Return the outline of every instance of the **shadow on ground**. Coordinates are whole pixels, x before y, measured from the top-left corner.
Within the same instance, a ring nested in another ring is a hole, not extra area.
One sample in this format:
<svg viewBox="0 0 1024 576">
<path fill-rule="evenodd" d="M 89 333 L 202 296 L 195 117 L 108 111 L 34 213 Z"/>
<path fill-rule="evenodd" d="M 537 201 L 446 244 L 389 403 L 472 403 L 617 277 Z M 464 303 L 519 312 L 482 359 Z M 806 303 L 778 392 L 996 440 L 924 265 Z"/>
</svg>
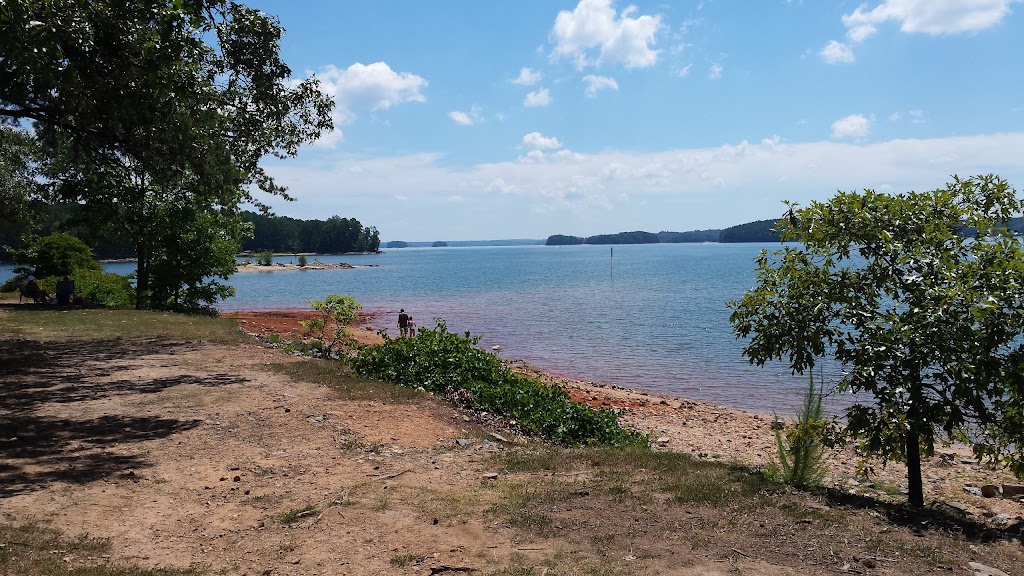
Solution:
<svg viewBox="0 0 1024 576">
<path fill-rule="evenodd" d="M 215 387 L 244 383 L 245 378 L 224 374 L 178 374 L 149 378 L 116 378 L 119 372 L 135 370 L 146 356 L 173 354 L 191 349 L 191 344 L 156 340 L 130 340 L 114 339 L 71 343 L 44 343 L 28 340 L 0 340 L 0 498 L 31 492 L 57 481 L 82 484 L 118 475 L 134 478 L 134 471 L 149 466 L 143 457 L 117 452 L 118 447 L 163 438 L 197 427 L 202 421 L 141 415 L 107 414 L 95 418 L 51 415 L 43 413 L 46 405 L 88 402 L 121 395 L 152 394 L 180 385 Z M 61 412 L 74 414 L 66 408 Z"/>
<path fill-rule="evenodd" d="M 987 543 L 1003 540 L 1017 540 L 1024 545 L 1024 522 L 1018 522 L 1004 528 L 995 528 L 979 520 L 958 512 L 956 509 L 938 502 L 929 507 L 918 509 L 904 503 L 893 503 L 858 494 L 851 494 L 842 490 L 830 488 L 815 490 L 833 505 L 873 510 L 882 514 L 893 524 L 903 526 L 920 536 L 927 530 L 933 530 L 961 536 L 972 541 Z"/>
</svg>

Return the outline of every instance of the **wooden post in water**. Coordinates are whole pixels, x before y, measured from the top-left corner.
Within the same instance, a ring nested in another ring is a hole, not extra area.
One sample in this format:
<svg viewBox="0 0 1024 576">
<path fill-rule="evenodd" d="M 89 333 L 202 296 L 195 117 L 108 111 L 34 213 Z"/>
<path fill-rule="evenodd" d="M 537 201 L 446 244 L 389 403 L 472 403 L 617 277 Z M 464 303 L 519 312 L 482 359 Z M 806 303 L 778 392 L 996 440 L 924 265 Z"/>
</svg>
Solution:
<svg viewBox="0 0 1024 576">
<path fill-rule="evenodd" d="M 614 252 L 614 248 L 610 246 L 610 278 L 613 277 L 613 271 L 612 267 Z"/>
</svg>

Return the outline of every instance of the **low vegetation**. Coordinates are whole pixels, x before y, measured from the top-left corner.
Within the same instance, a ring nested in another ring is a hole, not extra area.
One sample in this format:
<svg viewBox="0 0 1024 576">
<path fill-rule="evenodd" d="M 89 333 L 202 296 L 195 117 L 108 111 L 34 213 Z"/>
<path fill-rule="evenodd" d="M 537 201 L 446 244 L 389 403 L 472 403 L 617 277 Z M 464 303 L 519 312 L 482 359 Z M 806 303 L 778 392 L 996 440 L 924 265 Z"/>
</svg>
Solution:
<svg viewBox="0 0 1024 576">
<path fill-rule="evenodd" d="M 246 342 L 250 340 L 233 322 L 202 316 L 193 316 L 164 312 L 121 310 L 37 309 L 0 309 L 0 321 L 3 325 L 5 336 L 46 341 L 59 340 L 154 339 L 201 341 L 229 344 Z"/>
<path fill-rule="evenodd" d="M 439 394 L 460 406 L 493 412 L 506 418 L 524 431 L 564 445 L 601 444 L 621 446 L 645 443 L 643 436 L 620 425 L 615 411 L 608 409 L 596 409 L 572 401 L 564 390 L 514 372 L 502 363 L 497 356 L 477 347 L 479 337 L 450 333 L 442 320 L 438 319 L 434 329 L 423 329 L 413 338 L 391 338 L 384 334 L 384 344 L 361 350 L 357 355 L 347 360 L 358 373 L 396 384 L 421 389 Z"/>
<path fill-rule="evenodd" d="M 319 352 L 325 358 L 331 357 L 336 347 L 348 341 L 347 326 L 357 319 L 361 305 L 352 296 L 332 294 L 321 300 L 314 300 L 309 303 L 318 312 L 320 316 L 299 322 L 305 330 L 306 336 L 315 338 L 320 345 Z"/>
<path fill-rule="evenodd" d="M 12 575 L 53 576 L 198 576 L 203 573 L 197 568 L 176 569 L 172 568 L 144 568 L 131 564 L 115 563 L 110 560 L 110 544 L 108 540 L 91 538 L 84 535 L 69 539 L 59 531 L 34 524 L 0 524 L 0 573 Z"/>
<path fill-rule="evenodd" d="M 824 418 L 822 389 L 815 387 L 813 376 L 810 376 L 803 404 L 797 411 L 797 419 L 793 427 L 784 433 L 780 427 L 775 427 L 775 438 L 778 451 L 780 478 L 788 484 L 796 486 L 810 486 L 820 484 L 828 471 L 824 461 L 825 449 L 822 439 L 828 422 Z M 776 414 L 773 422 L 780 422 Z"/>
</svg>

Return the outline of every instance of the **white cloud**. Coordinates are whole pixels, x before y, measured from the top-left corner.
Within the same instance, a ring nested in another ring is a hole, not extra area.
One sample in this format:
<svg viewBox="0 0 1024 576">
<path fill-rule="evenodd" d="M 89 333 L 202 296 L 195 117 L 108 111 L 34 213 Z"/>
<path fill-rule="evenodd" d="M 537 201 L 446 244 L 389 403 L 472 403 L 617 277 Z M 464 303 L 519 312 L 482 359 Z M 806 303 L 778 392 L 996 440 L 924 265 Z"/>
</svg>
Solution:
<svg viewBox="0 0 1024 576">
<path fill-rule="evenodd" d="M 587 87 L 585 89 L 585 95 L 590 98 L 596 97 L 597 93 L 604 89 L 609 89 L 617 91 L 619 87 L 616 80 L 614 78 L 594 75 L 587 75 L 582 79 L 587 83 Z"/>
<path fill-rule="evenodd" d="M 526 86 L 535 84 L 541 80 L 541 73 L 530 68 L 524 67 L 520 70 L 519 76 L 514 79 L 510 80 L 511 83 Z"/>
<path fill-rule="evenodd" d="M 692 63 L 676 70 L 675 74 L 680 77 L 688 77 L 691 71 L 693 65 Z"/>
<path fill-rule="evenodd" d="M 547 88 L 542 88 L 539 90 L 531 92 L 526 95 L 523 105 L 526 107 L 544 107 L 549 105 L 551 100 L 550 93 Z"/>
<path fill-rule="evenodd" d="M 833 40 L 832 40 L 818 53 L 824 61 L 829 64 L 852 63 L 855 59 L 853 52 L 849 45 Z"/>
<path fill-rule="evenodd" d="M 903 33 L 919 33 L 938 35 L 980 31 L 998 24 L 1010 11 L 1010 5 L 1021 0 L 887 0 L 868 10 L 866 4 L 861 4 L 853 12 L 842 17 L 842 22 L 847 28 L 847 36 L 854 42 L 860 42 L 875 33 L 879 25 L 888 22 L 898 22 Z"/>
<path fill-rule="evenodd" d="M 423 77 L 407 72 L 396 72 L 383 62 L 378 62 L 367 65 L 356 63 L 344 69 L 329 65 L 319 70 L 316 74 L 322 91 L 332 96 L 336 102 L 332 116 L 336 129 L 318 142 L 319 146 L 329 146 L 341 140 L 340 126 L 352 123 L 363 113 L 385 110 L 397 105 L 410 102 L 425 102 L 426 98 L 421 91 L 427 87 L 428 83 Z"/>
<path fill-rule="evenodd" d="M 713 79 L 717 79 L 721 78 L 724 68 L 718 63 L 713 63 L 709 68 L 708 74 L 708 78 Z"/>
<path fill-rule="evenodd" d="M 524 136 L 522 140 L 524 145 L 529 148 L 536 149 L 556 149 L 562 147 L 562 143 L 555 137 L 546 137 L 538 132 L 533 132 Z"/>
<path fill-rule="evenodd" d="M 373 158 L 345 157 L 332 163 L 292 161 L 268 164 L 268 170 L 280 183 L 290 186 L 302 202 L 271 206 L 292 217 L 316 218 L 326 214 L 357 214 L 361 221 L 379 227 L 383 238 L 430 239 L 440 230 L 455 231 L 448 239 L 473 239 L 527 237 L 540 238 L 585 224 L 593 234 L 615 231 L 626 216 L 635 216 L 638 229 L 692 229 L 727 226 L 780 215 L 784 198 L 805 204 L 829 198 L 838 190 L 927 190 L 943 186 L 951 174 L 997 173 L 1015 183 L 1024 182 L 1024 132 L 926 139 L 904 139 L 864 144 L 834 141 L 788 143 L 774 139 L 709 148 L 678 149 L 644 153 L 607 151 L 595 154 L 579 154 L 563 151 L 547 154 L 535 149 L 530 161 L 517 159 L 457 168 L 439 153 Z M 399 211 L 392 199 L 398 193 L 407 198 Z M 456 195 L 463 198 L 457 208 L 443 200 Z M 688 216 L 680 216 L 679 203 L 686 203 Z"/>
<path fill-rule="evenodd" d="M 551 55 L 553 59 L 570 58 L 574 60 L 578 68 L 608 64 L 619 64 L 629 68 L 642 68 L 652 66 L 657 62 L 659 51 L 652 48 L 656 35 L 662 27 L 661 16 L 642 15 L 633 17 L 637 10 L 636 6 L 629 6 L 618 15 L 613 5 L 613 0 L 581 0 L 573 11 L 560 11 L 548 38 L 554 45 Z"/>
<path fill-rule="evenodd" d="M 853 114 L 835 121 L 832 125 L 831 139 L 860 139 L 866 136 L 870 130 L 870 121 L 865 116 L 858 114 Z"/>
<path fill-rule="evenodd" d="M 465 126 L 471 126 L 483 120 L 482 109 L 478 106 L 473 106 L 470 111 L 453 111 L 448 113 L 448 117 L 458 124 Z"/>
<path fill-rule="evenodd" d="M 448 115 L 452 120 L 458 124 L 466 126 L 471 126 L 474 122 L 472 118 L 466 113 L 461 111 L 451 111 Z"/>
</svg>

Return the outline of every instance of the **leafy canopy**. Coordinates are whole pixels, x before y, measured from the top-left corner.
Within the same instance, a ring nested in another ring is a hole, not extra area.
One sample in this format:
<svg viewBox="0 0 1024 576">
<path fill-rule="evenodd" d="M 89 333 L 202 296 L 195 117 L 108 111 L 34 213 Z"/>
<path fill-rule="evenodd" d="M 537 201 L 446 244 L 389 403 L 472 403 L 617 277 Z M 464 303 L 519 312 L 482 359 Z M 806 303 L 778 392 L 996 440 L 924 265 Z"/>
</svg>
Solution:
<svg viewBox="0 0 1024 576">
<path fill-rule="evenodd" d="M 1022 400 L 1024 393 L 1024 256 L 1021 241 L 1005 228 L 1008 220 L 1021 214 L 1024 203 L 1004 179 L 989 175 L 955 180 L 940 190 L 889 195 L 867 190 L 862 193 L 840 192 L 828 202 L 815 202 L 805 209 L 790 208 L 789 217 L 778 222 L 784 240 L 800 241 L 776 251 L 762 253 L 757 260 L 757 285 L 731 306 L 734 333 L 749 340 L 742 352 L 756 365 L 781 359 L 797 374 L 814 367 L 821 357 L 830 356 L 843 367 L 845 376 L 838 388 L 870 397 L 848 409 L 845 431 L 866 454 L 908 461 L 911 503 L 920 504 L 919 448 L 930 454 L 937 439 L 977 440 L 988 457 L 1006 462 L 1024 472 Z"/>
<path fill-rule="evenodd" d="M 30 120 L 47 159 L 44 172 L 55 200 L 80 204 L 90 210 L 93 225 L 110 236 L 128 236 L 136 246 L 138 306 L 188 310 L 202 309 L 230 293 L 218 281 L 231 272 L 227 255 L 250 233 L 237 212 L 242 202 L 262 206 L 254 191 L 289 197 L 259 165 L 265 156 L 293 157 L 301 146 L 331 128 L 331 99 L 319 91 L 317 80 L 294 81 L 279 54 L 283 30 L 275 17 L 229 0 L 27 0 L 0 3 L 0 119 L 13 124 Z M 184 274 L 166 273 L 158 269 L 163 261 L 184 265 Z"/>
</svg>

